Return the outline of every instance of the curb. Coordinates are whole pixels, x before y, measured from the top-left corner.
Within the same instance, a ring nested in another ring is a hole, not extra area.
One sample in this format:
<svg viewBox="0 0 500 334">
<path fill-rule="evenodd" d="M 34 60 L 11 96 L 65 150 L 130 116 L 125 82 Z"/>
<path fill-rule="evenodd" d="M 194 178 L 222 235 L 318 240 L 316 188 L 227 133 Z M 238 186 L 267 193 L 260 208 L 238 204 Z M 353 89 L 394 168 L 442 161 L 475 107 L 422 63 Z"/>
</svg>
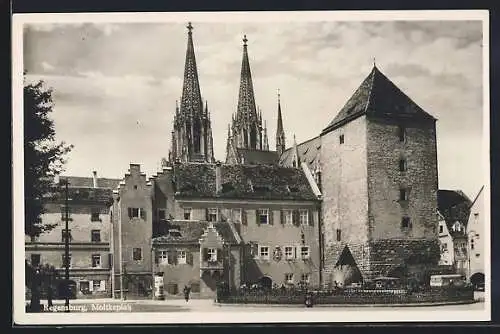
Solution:
<svg viewBox="0 0 500 334">
<path fill-rule="evenodd" d="M 475 304 L 481 301 L 474 300 L 472 301 L 444 302 L 432 303 L 418 303 L 396 304 L 317 304 L 312 307 L 315 308 L 338 308 L 345 307 L 350 308 L 363 307 L 367 308 L 374 307 L 426 307 L 435 306 L 458 305 L 462 305 Z M 213 306 L 222 307 L 258 307 L 262 308 L 277 307 L 284 308 L 282 307 L 291 308 L 307 308 L 302 304 L 240 304 L 222 303 L 218 303 L 214 302 Z"/>
</svg>

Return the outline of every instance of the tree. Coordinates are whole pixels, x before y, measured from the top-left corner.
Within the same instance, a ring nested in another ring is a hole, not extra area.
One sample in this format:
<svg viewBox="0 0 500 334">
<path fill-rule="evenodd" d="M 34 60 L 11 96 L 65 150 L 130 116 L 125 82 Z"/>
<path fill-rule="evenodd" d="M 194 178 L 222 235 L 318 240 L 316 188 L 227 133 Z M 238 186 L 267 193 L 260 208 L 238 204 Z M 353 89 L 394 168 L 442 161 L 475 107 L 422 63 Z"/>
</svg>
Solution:
<svg viewBox="0 0 500 334">
<path fill-rule="evenodd" d="M 56 144 L 54 123 L 50 116 L 54 106 L 52 98 L 52 89 L 47 89 L 43 81 L 24 85 L 24 172 L 25 178 L 24 182 L 25 200 L 25 234 L 30 236 L 35 237 L 48 230 L 52 229 L 55 225 L 44 224 L 40 218 L 44 211 L 44 201 L 50 194 L 54 176 L 62 172 L 66 154 L 70 152 L 73 147 L 62 142 Z"/>
</svg>

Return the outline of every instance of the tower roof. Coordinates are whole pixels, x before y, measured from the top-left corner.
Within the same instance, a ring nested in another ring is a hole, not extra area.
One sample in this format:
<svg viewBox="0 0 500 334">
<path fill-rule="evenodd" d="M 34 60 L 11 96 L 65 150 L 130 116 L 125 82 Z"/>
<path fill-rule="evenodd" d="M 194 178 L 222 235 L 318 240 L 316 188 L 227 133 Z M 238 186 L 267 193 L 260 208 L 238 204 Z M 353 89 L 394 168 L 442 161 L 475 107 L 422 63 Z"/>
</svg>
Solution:
<svg viewBox="0 0 500 334">
<path fill-rule="evenodd" d="M 340 111 L 327 127 L 323 130 L 323 134 L 335 129 L 365 114 L 393 118 L 417 118 L 425 120 L 435 120 L 435 118 L 426 112 L 413 101 L 404 93 L 377 68 L 374 63 L 373 69 L 346 103 Z"/>
<path fill-rule="evenodd" d="M 251 72 L 248 55 L 247 45 L 247 41 L 246 34 L 243 39 L 243 54 L 241 70 L 240 83 L 239 94 L 236 119 L 239 120 L 242 118 L 257 119 L 257 114 L 254 93 Z"/>
<path fill-rule="evenodd" d="M 187 114 L 202 113 L 203 107 L 198 76 L 195 54 L 192 36 L 193 27 L 189 21 L 187 28 L 188 30 L 188 38 L 186 54 L 184 74 L 184 78 L 182 95 L 180 109 L 181 114 Z"/>
<path fill-rule="evenodd" d="M 276 130 L 277 135 L 284 133 L 283 125 L 281 108 L 280 101 L 280 94 L 278 90 L 278 110 L 277 127 L 277 132 Z"/>
</svg>

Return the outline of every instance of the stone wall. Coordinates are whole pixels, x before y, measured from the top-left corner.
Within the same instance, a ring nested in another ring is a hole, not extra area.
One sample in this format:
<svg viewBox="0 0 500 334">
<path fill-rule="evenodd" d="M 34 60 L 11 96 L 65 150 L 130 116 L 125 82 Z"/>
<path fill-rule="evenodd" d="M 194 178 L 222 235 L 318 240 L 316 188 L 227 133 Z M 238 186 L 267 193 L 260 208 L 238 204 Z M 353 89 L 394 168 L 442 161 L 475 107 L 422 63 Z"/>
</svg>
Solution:
<svg viewBox="0 0 500 334">
<path fill-rule="evenodd" d="M 438 221 L 437 212 L 437 196 L 438 184 L 435 122 L 397 122 L 392 120 L 378 119 L 371 117 L 367 121 L 368 137 L 368 178 L 370 237 L 374 240 L 396 238 L 435 238 L 437 234 Z M 406 229 L 401 228 L 403 216 L 410 217 L 411 229 Z M 398 125 L 403 125 L 405 129 L 405 140 L 401 142 L 398 135 Z M 406 159 L 406 171 L 399 171 L 399 159 Z M 400 189 L 405 189 L 408 193 L 408 200 L 400 200 Z"/>
<path fill-rule="evenodd" d="M 321 138 L 322 197 L 323 201 L 322 211 L 324 231 L 325 253 L 325 269 L 327 273 L 333 269 L 343 248 L 339 246 L 346 242 L 351 243 L 365 243 L 368 239 L 368 200 L 367 177 L 367 148 L 366 119 L 364 115 L 339 128 L 325 134 Z M 341 240 L 337 241 L 337 230 L 341 230 Z M 343 135 L 344 144 L 340 143 L 340 135 Z M 357 261 L 361 261 L 358 256 Z"/>
</svg>

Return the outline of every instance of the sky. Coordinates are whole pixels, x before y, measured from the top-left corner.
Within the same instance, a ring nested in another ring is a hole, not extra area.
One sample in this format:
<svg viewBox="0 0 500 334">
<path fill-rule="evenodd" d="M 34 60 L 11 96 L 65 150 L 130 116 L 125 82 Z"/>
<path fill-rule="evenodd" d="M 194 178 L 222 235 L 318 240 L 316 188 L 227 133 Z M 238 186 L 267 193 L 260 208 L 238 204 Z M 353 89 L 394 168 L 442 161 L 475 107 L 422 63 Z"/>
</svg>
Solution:
<svg viewBox="0 0 500 334">
<path fill-rule="evenodd" d="M 211 111 L 215 158 L 224 162 L 228 124 L 237 106 L 242 53 L 242 38 L 246 33 L 256 101 L 267 122 L 270 148 L 274 150 L 277 113 L 277 89 L 280 93 L 287 147 L 293 145 L 293 136 L 300 143 L 318 135 L 334 117 L 372 69 L 374 61 L 382 72 L 421 107 L 437 119 L 439 189 L 460 189 L 473 199 L 484 182 L 482 149 L 483 143 L 483 102 L 482 23 L 477 21 L 345 21 L 206 23 L 193 21 L 193 36 L 202 96 Z M 187 38 L 186 23 L 42 23 L 25 25 L 23 45 L 23 60 L 28 82 L 42 79 L 53 91 L 56 139 L 75 145 L 66 165 L 65 175 L 91 176 L 94 169 L 100 177 L 122 178 L 131 163 L 141 163 L 141 168 L 149 177 L 157 171 L 161 158 L 169 155 L 174 107 L 181 94 Z"/>
</svg>

